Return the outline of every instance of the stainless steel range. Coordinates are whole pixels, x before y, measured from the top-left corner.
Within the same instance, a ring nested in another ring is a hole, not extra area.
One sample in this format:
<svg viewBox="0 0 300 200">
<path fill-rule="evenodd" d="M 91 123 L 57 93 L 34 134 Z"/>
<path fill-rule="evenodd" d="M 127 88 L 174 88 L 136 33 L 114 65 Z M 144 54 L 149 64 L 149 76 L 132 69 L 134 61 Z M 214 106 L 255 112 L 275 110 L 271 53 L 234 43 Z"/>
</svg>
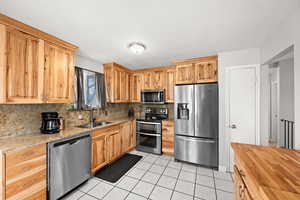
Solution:
<svg viewBox="0 0 300 200">
<path fill-rule="evenodd" d="M 167 108 L 147 107 L 145 110 L 145 117 L 138 119 L 137 118 L 136 125 L 137 143 L 136 148 L 137 150 L 158 154 L 162 154 L 162 120 L 168 118 L 168 112 Z"/>
</svg>

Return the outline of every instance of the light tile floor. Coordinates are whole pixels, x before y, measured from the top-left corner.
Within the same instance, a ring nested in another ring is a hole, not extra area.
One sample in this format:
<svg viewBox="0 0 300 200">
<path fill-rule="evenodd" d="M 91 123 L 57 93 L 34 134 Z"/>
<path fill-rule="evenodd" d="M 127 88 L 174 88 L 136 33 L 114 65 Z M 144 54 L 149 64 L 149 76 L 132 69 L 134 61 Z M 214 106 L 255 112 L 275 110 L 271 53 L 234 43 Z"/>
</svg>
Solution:
<svg viewBox="0 0 300 200">
<path fill-rule="evenodd" d="M 233 200 L 233 182 L 231 174 L 217 171 L 211 169 L 200 167 L 193 165 L 174 161 L 173 157 L 164 155 L 160 156 L 132 150 L 131 153 L 143 156 L 143 158 L 116 183 L 113 184 L 95 177 L 92 178 L 70 194 L 63 198 L 63 200 L 148 200 L 229 200 Z"/>
</svg>

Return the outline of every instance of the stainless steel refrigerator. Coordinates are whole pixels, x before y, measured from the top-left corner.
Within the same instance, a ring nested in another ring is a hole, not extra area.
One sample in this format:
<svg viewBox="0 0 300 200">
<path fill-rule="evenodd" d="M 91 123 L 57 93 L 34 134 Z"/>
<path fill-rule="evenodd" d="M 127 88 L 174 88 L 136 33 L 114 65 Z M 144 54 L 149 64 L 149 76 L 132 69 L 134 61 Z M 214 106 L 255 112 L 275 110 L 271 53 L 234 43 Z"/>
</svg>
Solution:
<svg viewBox="0 0 300 200">
<path fill-rule="evenodd" d="M 217 83 L 209 83 L 207 84 L 181 85 L 175 86 L 175 100 L 174 109 L 175 131 L 175 159 L 211 167 L 218 167 L 218 87 Z"/>
</svg>

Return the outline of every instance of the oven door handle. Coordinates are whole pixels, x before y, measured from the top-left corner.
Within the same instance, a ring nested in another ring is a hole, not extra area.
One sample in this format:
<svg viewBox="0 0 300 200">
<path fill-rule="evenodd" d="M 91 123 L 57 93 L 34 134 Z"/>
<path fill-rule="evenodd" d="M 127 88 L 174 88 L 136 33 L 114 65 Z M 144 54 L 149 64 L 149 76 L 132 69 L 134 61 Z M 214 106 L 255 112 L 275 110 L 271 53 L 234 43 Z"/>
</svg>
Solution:
<svg viewBox="0 0 300 200">
<path fill-rule="evenodd" d="M 137 123 L 150 124 L 154 124 L 161 125 L 161 123 L 157 122 L 147 122 L 141 121 L 137 121 Z"/>
<path fill-rule="evenodd" d="M 148 133 L 136 132 L 141 135 L 153 136 L 157 137 L 161 137 L 161 135 L 159 134 L 152 134 Z"/>
</svg>

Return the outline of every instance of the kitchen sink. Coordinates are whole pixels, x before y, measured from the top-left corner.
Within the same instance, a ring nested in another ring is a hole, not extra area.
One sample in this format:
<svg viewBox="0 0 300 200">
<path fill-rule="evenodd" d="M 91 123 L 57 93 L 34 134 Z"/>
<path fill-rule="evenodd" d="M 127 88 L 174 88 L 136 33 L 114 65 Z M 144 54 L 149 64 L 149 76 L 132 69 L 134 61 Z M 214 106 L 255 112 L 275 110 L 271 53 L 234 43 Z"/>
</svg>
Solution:
<svg viewBox="0 0 300 200">
<path fill-rule="evenodd" d="M 100 121 L 98 122 L 94 122 L 92 126 L 91 125 L 90 123 L 86 124 L 84 124 L 77 127 L 81 128 L 93 128 L 102 126 L 107 125 L 112 123 L 113 122 L 105 121 Z"/>
</svg>

